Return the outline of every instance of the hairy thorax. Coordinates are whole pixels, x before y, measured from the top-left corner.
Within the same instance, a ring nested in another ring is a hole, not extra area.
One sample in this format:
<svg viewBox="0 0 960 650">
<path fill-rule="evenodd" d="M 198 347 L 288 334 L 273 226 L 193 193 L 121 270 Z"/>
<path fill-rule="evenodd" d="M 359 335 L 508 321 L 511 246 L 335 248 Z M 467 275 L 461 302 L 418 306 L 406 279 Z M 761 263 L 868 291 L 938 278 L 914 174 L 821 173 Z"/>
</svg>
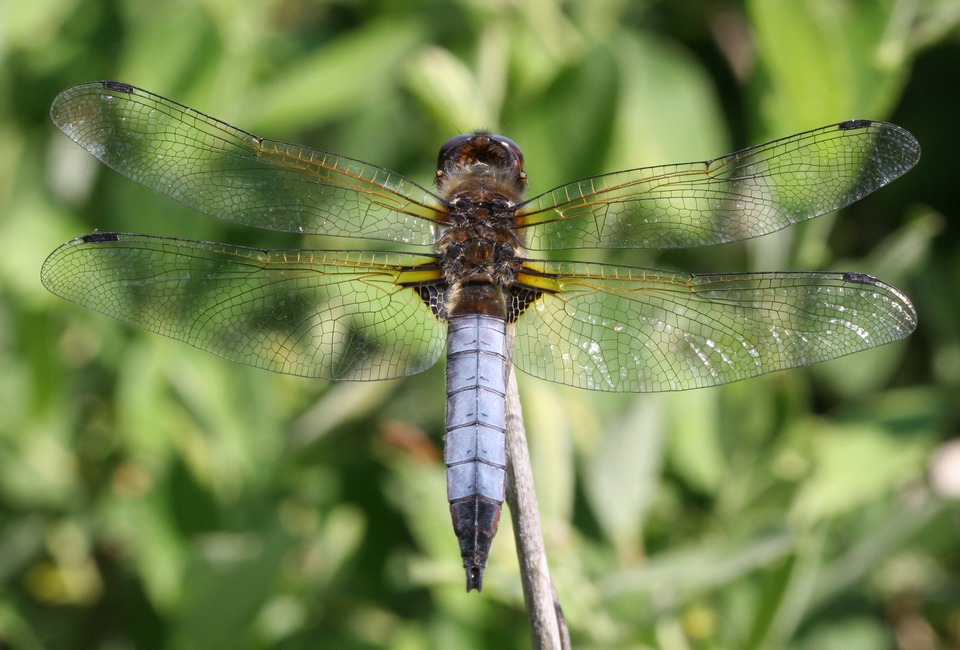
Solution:
<svg viewBox="0 0 960 650">
<path fill-rule="evenodd" d="M 444 278 L 449 288 L 447 312 L 452 315 L 469 310 L 476 312 L 478 302 L 488 305 L 481 310 L 489 315 L 506 316 L 509 290 L 515 281 L 521 264 L 520 256 L 522 243 L 513 228 L 513 215 L 519 196 L 509 177 L 496 170 L 486 168 L 463 174 L 468 179 L 461 182 L 457 177 L 448 179 L 450 227 L 443 233 L 437 245 L 437 249 Z"/>
<path fill-rule="evenodd" d="M 436 250 L 446 287 L 443 312 L 449 316 L 470 313 L 508 318 L 518 313 L 515 283 L 521 264 L 522 241 L 514 229 L 515 208 L 521 203 L 526 183 L 522 152 L 516 144 L 508 138 L 482 131 L 453 137 L 441 148 L 438 158 L 437 188 L 448 209 L 448 227 L 437 242 Z"/>
</svg>

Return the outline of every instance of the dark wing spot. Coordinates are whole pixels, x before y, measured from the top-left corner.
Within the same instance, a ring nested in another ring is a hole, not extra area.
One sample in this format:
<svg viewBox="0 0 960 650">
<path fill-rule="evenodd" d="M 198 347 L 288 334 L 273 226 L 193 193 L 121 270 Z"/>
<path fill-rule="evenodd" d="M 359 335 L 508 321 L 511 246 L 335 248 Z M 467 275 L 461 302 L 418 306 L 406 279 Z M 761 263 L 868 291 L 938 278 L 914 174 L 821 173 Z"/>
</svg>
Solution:
<svg viewBox="0 0 960 650">
<path fill-rule="evenodd" d="M 878 282 L 877 278 L 866 274 L 855 272 L 847 272 L 842 275 L 844 281 L 861 284 L 876 285 Z"/>
<path fill-rule="evenodd" d="M 97 232 L 80 237 L 83 243 L 93 243 L 114 242 L 119 240 L 118 233 L 102 232 Z"/>
<path fill-rule="evenodd" d="M 840 130 L 852 130 L 866 128 L 873 124 L 873 120 L 861 119 L 851 120 L 839 123 L 836 127 Z"/>
<path fill-rule="evenodd" d="M 135 90 L 133 86 L 122 82 L 114 81 L 103 81 L 102 84 L 106 89 L 125 93 L 129 94 L 133 94 Z"/>
<path fill-rule="evenodd" d="M 530 305 L 541 297 L 544 292 L 520 286 L 514 286 L 510 288 L 510 294 L 511 300 L 509 305 L 507 318 L 509 323 L 514 323 Z"/>
<path fill-rule="evenodd" d="M 126 84 L 121 81 L 104 81 L 102 86 L 108 90 L 116 90 L 117 92 L 126 93 L 131 96 L 136 88 L 135 88 L 129 84 Z"/>
<path fill-rule="evenodd" d="M 446 320 L 447 316 L 447 287 L 442 282 L 435 282 L 431 283 L 412 287 L 436 317 L 442 320 Z"/>
</svg>

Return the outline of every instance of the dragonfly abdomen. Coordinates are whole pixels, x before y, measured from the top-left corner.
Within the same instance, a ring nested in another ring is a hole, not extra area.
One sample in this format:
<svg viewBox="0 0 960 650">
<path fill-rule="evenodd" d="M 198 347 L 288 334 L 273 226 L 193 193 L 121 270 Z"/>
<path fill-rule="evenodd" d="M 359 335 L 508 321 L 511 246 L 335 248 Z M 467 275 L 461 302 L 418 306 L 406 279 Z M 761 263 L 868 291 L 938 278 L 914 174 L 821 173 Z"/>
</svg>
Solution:
<svg viewBox="0 0 960 650">
<path fill-rule="evenodd" d="M 505 320 L 497 317 L 474 314 L 450 316 L 448 327 L 447 394 L 445 460 L 447 468 L 448 497 L 455 531 L 458 538 L 467 575 L 467 590 L 482 588 L 482 576 L 493 539 L 497 530 L 504 494 L 506 463 L 505 433 L 506 429 L 506 378 L 508 358 Z"/>
</svg>

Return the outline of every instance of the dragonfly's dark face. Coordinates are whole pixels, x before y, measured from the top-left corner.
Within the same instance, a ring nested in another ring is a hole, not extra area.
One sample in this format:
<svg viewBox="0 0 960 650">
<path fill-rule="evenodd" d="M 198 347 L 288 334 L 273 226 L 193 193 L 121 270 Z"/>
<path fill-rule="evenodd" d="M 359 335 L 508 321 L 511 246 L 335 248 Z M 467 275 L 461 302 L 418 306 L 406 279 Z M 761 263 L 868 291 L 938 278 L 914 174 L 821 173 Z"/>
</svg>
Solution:
<svg viewBox="0 0 960 650">
<path fill-rule="evenodd" d="M 522 151 L 515 142 L 503 136 L 482 132 L 460 135 L 450 139 L 441 147 L 438 157 L 436 184 L 443 194 L 449 197 L 455 197 L 462 192 L 461 185 L 469 179 L 473 183 L 484 181 L 498 187 L 506 198 L 517 201 L 525 188 L 527 181 Z"/>
</svg>

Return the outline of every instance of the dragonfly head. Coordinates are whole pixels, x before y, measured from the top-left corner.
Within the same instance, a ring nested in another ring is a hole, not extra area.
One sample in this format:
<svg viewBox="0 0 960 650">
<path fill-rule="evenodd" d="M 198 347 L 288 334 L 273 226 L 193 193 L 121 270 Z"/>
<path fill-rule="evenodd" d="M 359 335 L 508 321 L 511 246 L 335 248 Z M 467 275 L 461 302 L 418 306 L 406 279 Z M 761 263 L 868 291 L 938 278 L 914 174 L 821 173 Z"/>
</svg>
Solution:
<svg viewBox="0 0 960 650">
<path fill-rule="evenodd" d="M 445 142 L 439 151 L 436 181 L 439 190 L 451 190 L 450 186 L 465 175 L 494 177 L 511 186 L 512 191 L 518 195 L 522 193 L 527 182 L 522 151 L 516 143 L 507 137 L 486 132 L 458 135 Z"/>
</svg>

